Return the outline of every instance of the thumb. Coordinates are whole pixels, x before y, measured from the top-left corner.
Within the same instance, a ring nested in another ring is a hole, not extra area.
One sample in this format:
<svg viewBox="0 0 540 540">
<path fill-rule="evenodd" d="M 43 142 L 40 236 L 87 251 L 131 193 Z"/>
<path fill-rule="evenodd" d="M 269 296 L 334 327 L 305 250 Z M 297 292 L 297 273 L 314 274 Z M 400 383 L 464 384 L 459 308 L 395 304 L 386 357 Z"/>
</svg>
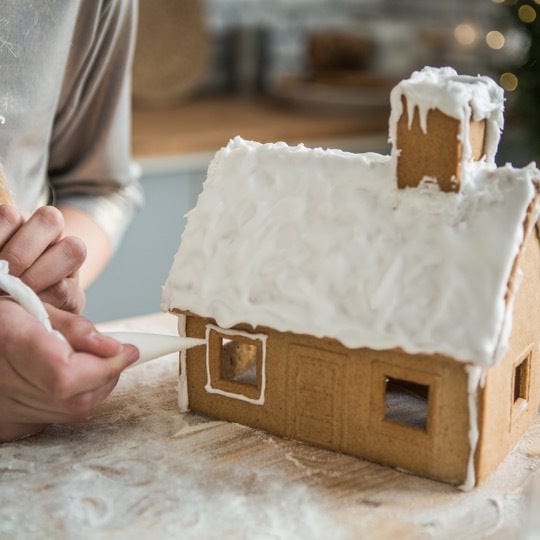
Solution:
<svg viewBox="0 0 540 540">
<path fill-rule="evenodd" d="M 120 354 L 122 347 L 121 343 L 113 339 L 100 334 L 92 323 L 84 317 L 57 308 L 50 305 L 45 305 L 50 318 L 53 328 L 61 333 L 66 339 L 75 351 L 88 353 L 103 357 L 111 357 Z"/>
</svg>

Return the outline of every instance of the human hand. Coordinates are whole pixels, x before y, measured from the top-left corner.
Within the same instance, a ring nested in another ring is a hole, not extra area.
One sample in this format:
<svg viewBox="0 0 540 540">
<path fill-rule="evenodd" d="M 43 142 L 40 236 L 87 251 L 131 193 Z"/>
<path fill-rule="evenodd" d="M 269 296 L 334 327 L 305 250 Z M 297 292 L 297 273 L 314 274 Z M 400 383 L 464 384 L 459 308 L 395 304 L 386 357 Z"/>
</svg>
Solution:
<svg viewBox="0 0 540 540">
<path fill-rule="evenodd" d="M 86 257 L 86 249 L 82 240 L 74 237 L 62 237 L 64 224 L 61 212 L 52 206 L 45 206 L 37 209 L 26 222 L 20 211 L 13 206 L 0 205 L 0 258 L 9 261 L 10 274 L 19 277 L 39 295 L 41 300 L 61 309 L 75 313 L 81 313 L 85 303 L 85 296 L 78 280 L 78 271 Z"/>
<path fill-rule="evenodd" d="M 11 300 L 4 298 L 0 300 L 0 443 L 36 433 L 48 424 L 84 421 L 90 417 L 95 406 L 109 394 L 117 383 L 120 373 L 139 358 L 138 350 L 133 345 L 123 345 L 98 333 L 91 323 L 84 318 L 46 305 L 53 327 L 64 335 L 66 343 L 53 333 L 49 333 L 41 323 Z"/>
</svg>

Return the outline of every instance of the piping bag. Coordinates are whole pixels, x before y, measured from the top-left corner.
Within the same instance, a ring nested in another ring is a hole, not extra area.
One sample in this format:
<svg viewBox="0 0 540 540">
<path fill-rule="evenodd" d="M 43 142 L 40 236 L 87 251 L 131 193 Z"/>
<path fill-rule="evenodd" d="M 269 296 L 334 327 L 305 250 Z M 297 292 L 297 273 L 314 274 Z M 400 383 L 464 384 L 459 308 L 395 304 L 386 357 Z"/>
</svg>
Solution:
<svg viewBox="0 0 540 540">
<path fill-rule="evenodd" d="M 136 362 L 130 365 L 128 369 L 139 364 L 155 359 L 180 350 L 185 350 L 192 347 L 207 344 L 205 339 L 182 337 L 171 335 L 136 332 L 103 332 L 102 334 L 123 343 L 134 344 L 140 350 L 140 357 Z M 63 335 L 52 327 L 50 320 L 43 304 L 35 292 L 18 278 L 9 274 L 8 262 L 0 259 L 0 288 L 29 313 L 38 319 L 49 332 L 53 333 L 59 338 L 66 341 Z"/>
<path fill-rule="evenodd" d="M 162 334 L 153 334 L 142 332 L 101 332 L 105 335 L 123 343 L 130 343 L 138 348 L 140 353 L 139 359 L 130 365 L 128 369 L 171 353 L 206 344 L 206 340 Z M 36 293 L 18 278 L 9 274 L 9 267 L 8 262 L 0 259 L 0 288 L 5 292 L 23 308 L 36 318 L 49 332 L 53 333 L 59 338 L 66 341 L 65 337 L 59 332 L 53 328 L 45 307 Z"/>
<path fill-rule="evenodd" d="M 182 337 L 171 335 L 157 334 L 138 332 L 102 332 L 105 336 L 110 337 L 118 341 L 135 345 L 140 350 L 140 357 L 135 363 L 131 364 L 129 368 L 180 350 L 185 350 L 192 347 L 206 344 L 205 339 Z M 43 304 L 35 292 L 17 277 L 10 275 L 8 262 L 0 259 L 0 288 L 29 313 L 38 319 L 49 332 L 53 333 L 62 340 L 66 341 L 61 333 L 53 329 L 47 313 Z M 0 172 L 0 204 L 12 204 L 10 196 Z"/>
<path fill-rule="evenodd" d="M 134 344 L 140 350 L 140 355 L 139 359 L 128 367 L 129 368 L 166 355 L 172 353 L 198 346 L 207 344 L 205 339 L 183 337 L 171 335 L 139 332 L 102 332 L 102 335 L 112 338 L 122 343 Z"/>
</svg>

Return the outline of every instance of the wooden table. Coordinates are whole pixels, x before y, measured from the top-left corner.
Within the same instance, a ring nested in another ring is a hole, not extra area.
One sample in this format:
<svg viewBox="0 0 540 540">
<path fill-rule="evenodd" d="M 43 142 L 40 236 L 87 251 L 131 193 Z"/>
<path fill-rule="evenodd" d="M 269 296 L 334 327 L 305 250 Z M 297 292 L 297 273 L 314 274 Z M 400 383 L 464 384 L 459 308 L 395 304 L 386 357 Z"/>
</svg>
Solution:
<svg viewBox="0 0 540 540">
<path fill-rule="evenodd" d="M 86 424 L 50 427 L 40 435 L 0 446 L 0 538 L 216 538 L 297 538 L 504 539 L 517 538 L 525 525 L 539 527 L 528 538 L 539 538 L 540 526 L 537 515 L 529 515 L 528 508 L 540 509 L 540 486 L 531 482 L 540 463 L 540 418 L 485 486 L 464 494 L 451 486 L 417 477 L 352 457 L 318 449 L 238 425 L 178 411 L 176 402 L 177 358 L 173 355 L 126 371 L 112 395 L 98 408 L 94 418 Z M 175 332 L 174 317 L 158 314 L 100 325 L 102 329 Z"/>
<path fill-rule="evenodd" d="M 274 101 L 263 98 L 251 99 L 228 96 L 200 98 L 188 101 L 174 108 L 150 110 L 133 110 L 133 153 L 138 158 L 161 155 L 173 155 L 203 152 L 214 152 L 227 143 L 229 139 L 237 135 L 261 142 L 285 141 L 290 144 L 297 144 L 301 142 L 336 141 L 335 146 L 339 148 L 341 140 L 375 134 L 386 137 L 388 126 L 388 112 L 383 111 L 336 115 L 312 110 L 300 110 L 280 106 Z"/>
</svg>

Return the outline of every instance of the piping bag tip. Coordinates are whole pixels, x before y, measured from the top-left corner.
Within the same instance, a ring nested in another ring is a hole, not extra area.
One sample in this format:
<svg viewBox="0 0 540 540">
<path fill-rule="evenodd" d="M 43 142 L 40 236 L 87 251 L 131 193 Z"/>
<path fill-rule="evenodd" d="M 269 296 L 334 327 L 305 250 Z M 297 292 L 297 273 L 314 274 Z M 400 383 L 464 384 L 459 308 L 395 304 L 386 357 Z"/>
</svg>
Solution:
<svg viewBox="0 0 540 540">
<path fill-rule="evenodd" d="M 205 339 L 193 338 L 170 335 L 139 332 L 102 332 L 103 335 L 114 339 L 122 343 L 127 343 L 136 346 L 140 352 L 140 356 L 138 360 L 129 366 L 129 368 L 172 353 L 198 346 L 207 344 Z"/>
</svg>

